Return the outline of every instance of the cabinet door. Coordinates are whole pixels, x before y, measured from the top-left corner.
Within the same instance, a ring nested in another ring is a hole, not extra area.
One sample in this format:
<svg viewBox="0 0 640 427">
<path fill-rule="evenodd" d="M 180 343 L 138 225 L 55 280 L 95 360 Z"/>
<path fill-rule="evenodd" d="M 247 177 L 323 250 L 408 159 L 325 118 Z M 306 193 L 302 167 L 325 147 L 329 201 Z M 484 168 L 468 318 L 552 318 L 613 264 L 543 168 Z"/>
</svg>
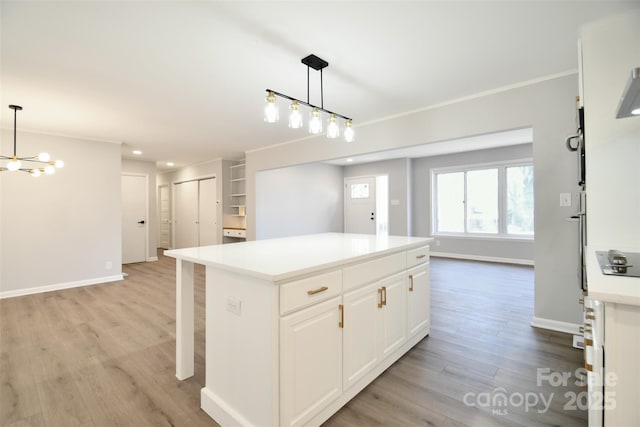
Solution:
<svg viewBox="0 0 640 427">
<path fill-rule="evenodd" d="M 341 297 L 337 297 L 281 318 L 280 322 L 281 350 L 280 364 L 281 394 L 281 426 L 296 426 L 304 424 L 319 411 L 340 395 L 342 391 L 342 330 L 338 324 L 342 321 L 340 306 Z"/>
<path fill-rule="evenodd" d="M 381 323 L 380 327 L 382 351 L 382 358 L 393 352 L 406 342 L 407 338 L 407 302 L 406 273 L 403 272 L 380 281 L 379 285 L 383 290 L 383 306 L 381 312 Z"/>
<path fill-rule="evenodd" d="M 344 312 L 343 347 L 344 352 L 343 361 L 343 386 L 345 390 L 357 381 L 379 362 L 379 351 L 378 326 L 381 309 L 377 306 L 381 300 L 378 282 L 347 294 L 343 296 Z"/>
<path fill-rule="evenodd" d="M 425 329 L 428 334 L 430 321 L 430 293 L 429 270 L 429 263 L 412 268 L 408 272 L 408 329 L 409 337 Z"/>
</svg>

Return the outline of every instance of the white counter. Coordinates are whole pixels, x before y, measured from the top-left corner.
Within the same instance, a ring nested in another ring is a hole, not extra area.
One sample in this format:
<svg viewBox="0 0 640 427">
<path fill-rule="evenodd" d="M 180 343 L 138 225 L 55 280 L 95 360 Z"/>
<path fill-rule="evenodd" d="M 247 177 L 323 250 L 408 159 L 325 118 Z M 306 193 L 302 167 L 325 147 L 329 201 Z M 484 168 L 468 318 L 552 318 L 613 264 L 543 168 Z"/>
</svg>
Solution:
<svg viewBox="0 0 640 427">
<path fill-rule="evenodd" d="M 607 250 L 600 248 L 594 248 L 588 247 L 586 250 L 587 254 L 586 265 L 588 285 L 588 294 L 591 298 L 605 302 L 625 304 L 629 305 L 640 306 L 640 278 L 609 275 L 602 274 L 596 255 L 596 250 Z"/>
<path fill-rule="evenodd" d="M 434 240 L 430 238 L 333 233 L 320 234 L 244 242 L 229 244 L 190 248 L 164 251 L 165 255 L 179 259 L 248 275 L 266 280 L 279 281 L 352 262 L 425 245 Z"/>
</svg>

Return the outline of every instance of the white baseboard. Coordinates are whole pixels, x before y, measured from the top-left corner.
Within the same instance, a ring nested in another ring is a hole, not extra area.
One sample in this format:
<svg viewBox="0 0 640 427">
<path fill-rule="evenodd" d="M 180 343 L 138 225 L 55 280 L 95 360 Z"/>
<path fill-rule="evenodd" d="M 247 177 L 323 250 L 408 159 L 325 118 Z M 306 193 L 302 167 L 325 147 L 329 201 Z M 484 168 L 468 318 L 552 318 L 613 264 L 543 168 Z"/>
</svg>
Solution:
<svg viewBox="0 0 640 427">
<path fill-rule="evenodd" d="M 481 256 L 479 255 L 465 254 L 447 253 L 430 251 L 430 256 L 437 257 L 460 259 L 480 261 L 499 263 L 515 264 L 524 265 L 535 265 L 533 260 L 495 257 Z"/>
<path fill-rule="evenodd" d="M 84 286 L 93 285 L 123 280 L 123 274 L 117 274 L 117 275 L 101 277 L 78 281 L 57 284 L 9 291 L 0 292 L 0 299 L 10 298 L 27 295 L 47 292 Z"/>
<path fill-rule="evenodd" d="M 156 256 L 152 256 L 154 257 L 148 257 L 146 261 L 149 262 L 153 262 L 158 261 L 158 257 Z"/>
<path fill-rule="evenodd" d="M 534 317 L 531 323 L 531 326 L 539 328 L 557 331 L 572 334 L 580 334 L 579 329 L 581 325 L 565 322 L 557 321 L 549 319 Z"/>
</svg>

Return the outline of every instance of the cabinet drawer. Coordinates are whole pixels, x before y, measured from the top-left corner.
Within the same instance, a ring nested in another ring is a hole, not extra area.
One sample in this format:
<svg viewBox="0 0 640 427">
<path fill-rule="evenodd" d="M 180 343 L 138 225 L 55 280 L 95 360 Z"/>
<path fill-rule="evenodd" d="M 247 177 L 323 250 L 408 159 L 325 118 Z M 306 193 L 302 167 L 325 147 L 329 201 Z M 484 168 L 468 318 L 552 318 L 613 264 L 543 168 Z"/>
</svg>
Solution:
<svg viewBox="0 0 640 427">
<path fill-rule="evenodd" d="M 317 275 L 307 278 L 280 285 L 280 315 L 326 300 L 342 293 L 342 273 L 340 269 L 332 272 Z"/>
<path fill-rule="evenodd" d="M 240 229 L 232 229 L 224 228 L 223 231 L 223 235 L 229 237 L 231 237 L 246 238 L 246 230 Z"/>
<path fill-rule="evenodd" d="M 424 263 L 429 261 L 429 246 L 426 246 L 411 250 L 406 252 L 406 260 L 407 268 L 410 268 L 416 265 Z"/>
<path fill-rule="evenodd" d="M 405 269 L 406 267 L 406 256 L 404 251 L 396 254 L 384 257 L 349 267 L 343 268 L 343 279 L 345 291 L 373 282 Z"/>
</svg>

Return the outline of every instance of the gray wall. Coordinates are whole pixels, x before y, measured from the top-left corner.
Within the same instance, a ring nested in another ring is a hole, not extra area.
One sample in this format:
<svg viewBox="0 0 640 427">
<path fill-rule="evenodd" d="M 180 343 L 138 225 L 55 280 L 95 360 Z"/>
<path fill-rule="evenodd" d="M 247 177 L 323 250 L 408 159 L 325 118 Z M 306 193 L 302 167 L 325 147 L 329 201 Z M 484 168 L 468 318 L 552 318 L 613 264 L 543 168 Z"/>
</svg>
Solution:
<svg viewBox="0 0 640 427">
<path fill-rule="evenodd" d="M 513 146 L 422 158 L 412 160 L 412 168 L 413 226 L 414 236 L 432 236 L 431 179 L 431 170 L 435 168 L 478 164 L 519 159 L 533 158 L 533 144 L 522 144 Z M 494 239 L 490 238 L 449 237 L 439 236 L 432 249 L 433 252 L 451 255 L 467 255 L 477 259 L 501 260 L 506 261 L 532 263 L 534 259 L 534 244 L 533 240 Z"/>
<path fill-rule="evenodd" d="M 24 173 L 0 172 L 0 297 L 103 282 L 121 278 L 121 149 L 119 144 L 106 143 L 49 135 L 17 132 L 18 154 L 36 154 L 45 150 L 55 159 L 63 159 L 65 166 L 53 175 L 34 178 Z M 2 153 L 10 152 L 13 139 L 12 130 L 2 130 Z M 106 269 L 106 261 L 111 261 L 112 269 Z"/>
<path fill-rule="evenodd" d="M 340 141 L 329 141 L 323 136 L 247 152 L 247 231 L 249 239 L 255 239 L 256 175 L 258 171 L 367 153 L 525 127 L 532 127 L 534 136 L 533 152 L 535 173 L 535 224 L 536 236 L 534 247 L 536 297 L 535 302 L 535 318 L 557 324 L 580 324 L 582 315 L 580 307 L 575 302 L 581 294 L 577 285 L 576 229 L 564 219 L 572 213 L 572 208 L 559 208 L 559 192 L 576 192 L 576 158 L 564 148 L 564 138 L 575 131 L 575 97 L 578 91 L 577 74 L 571 74 L 531 84 L 507 89 L 443 106 L 424 110 L 387 120 L 359 126 L 356 119 L 356 141 L 348 144 Z"/>
<path fill-rule="evenodd" d="M 263 239 L 326 232 L 343 232 L 343 176 L 342 167 L 316 163 L 260 172 L 256 176 L 256 239 Z"/>
<path fill-rule="evenodd" d="M 148 229 L 148 240 L 147 244 L 148 250 L 148 260 L 157 260 L 157 234 L 158 230 L 157 211 L 157 197 L 156 174 L 156 167 L 155 162 L 149 162 L 127 159 L 122 159 L 122 174 L 128 173 L 148 175 L 148 217 L 146 218 Z"/>
<path fill-rule="evenodd" d="M 389 179 L 389 201 L 394 200 L 398 200 L 399 205 L 389 205 L 389 235 L 411 235 L 409 215 L 411 211 L 410 198 L 410 188 L 408 178 L 409 174 L 410 162 L 408 159 L 392 159 L 394 160 L 383 161 L 357 165 L 344 166 L 344 178 L 350 177 L 388 175 Z"/>
</svg>

